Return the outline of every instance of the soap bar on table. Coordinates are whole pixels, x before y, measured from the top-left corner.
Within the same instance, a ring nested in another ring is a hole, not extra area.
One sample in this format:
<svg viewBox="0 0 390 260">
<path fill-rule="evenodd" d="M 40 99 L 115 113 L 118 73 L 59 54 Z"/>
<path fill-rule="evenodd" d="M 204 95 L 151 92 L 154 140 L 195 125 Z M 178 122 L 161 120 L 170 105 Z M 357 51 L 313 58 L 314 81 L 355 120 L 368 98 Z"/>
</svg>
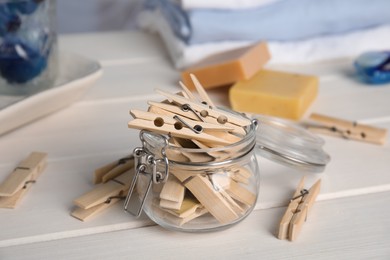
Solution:
<svg viewBox="0 0 390 260">
<path fill-rule="evenodd" d="M 205 89 L 224 86 L 233 84 L 238 81 L 251 78 L 251 77 L 266 64 L 270 57 L 266 43 L 258 43 L 258 44 L 229 51 L 216 54 L 208 57 L 192 67 L 182 72 L 182 79 L 185 85 L 191 89 L 195 89 L 189 74 L 194 74 L 202 84 Z"/>
<path fill-rule="evenodd" d="M 267 70 L 260 70 L 258 73 L 248 80 L 238 82 L 230 88 L 229 93 L 230 104 L 235 111 L 248 112 L 292 119 L 296 120 L 300 119 L 307 109 L 317 96 L 318 88 L 318 78 L 314 76 L 301 75 L 283 72 Z"/>
</svg>

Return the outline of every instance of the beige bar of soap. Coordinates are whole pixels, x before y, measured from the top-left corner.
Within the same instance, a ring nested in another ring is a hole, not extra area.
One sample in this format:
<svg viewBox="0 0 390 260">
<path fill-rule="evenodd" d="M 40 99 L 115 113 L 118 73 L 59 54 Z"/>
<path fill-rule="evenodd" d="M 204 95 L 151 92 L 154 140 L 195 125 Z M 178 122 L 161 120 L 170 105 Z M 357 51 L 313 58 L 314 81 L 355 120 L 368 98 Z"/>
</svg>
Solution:
<svg viewBox="0 0 390 260">
<path fill-rule="evenodd" d="M 204 88 L 214 88 L 233 84 L 238 81 L 250 78 L 266 64 L 270 58 L 270 55 L 266 43 L 258 43 L 258 44 L 213 55 L 206 58 L 192 67 L 182 72 L 182 79 L 185 85 L 190 89 L 194 89 L 194 86 L 190 77 L 190 74 L 194 74 L 201 83 Z"/>
<path fill-rule="evenodd" d="M 258 73 L 248 80 L 238 82 L 230 88 L 229 93 L 230 104 L 234 110 L 274 116 L 297 120 L 301 118 L 310 105 L 316 98 L 318 90 L 318 77 L 267 70 L 260 70 Z"/>
</svg>

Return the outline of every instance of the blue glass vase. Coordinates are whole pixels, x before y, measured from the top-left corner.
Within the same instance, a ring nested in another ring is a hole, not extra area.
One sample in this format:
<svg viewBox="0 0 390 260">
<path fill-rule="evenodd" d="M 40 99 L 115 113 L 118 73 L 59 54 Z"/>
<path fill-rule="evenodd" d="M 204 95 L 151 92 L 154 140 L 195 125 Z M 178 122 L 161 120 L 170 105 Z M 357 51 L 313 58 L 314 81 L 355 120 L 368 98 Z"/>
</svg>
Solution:
<svg viewBox="0 0 390 260">
<path fill-rule="evenodd" d="M 51 87 L 54 83 L 57 72 L 57 58 L 58 54 L 57 45 L 56 18 L 56 4 L 55 0 L 0 0 L 0 94 L 5 95 L 22 95 L 31 94 Z"/>
</svg>

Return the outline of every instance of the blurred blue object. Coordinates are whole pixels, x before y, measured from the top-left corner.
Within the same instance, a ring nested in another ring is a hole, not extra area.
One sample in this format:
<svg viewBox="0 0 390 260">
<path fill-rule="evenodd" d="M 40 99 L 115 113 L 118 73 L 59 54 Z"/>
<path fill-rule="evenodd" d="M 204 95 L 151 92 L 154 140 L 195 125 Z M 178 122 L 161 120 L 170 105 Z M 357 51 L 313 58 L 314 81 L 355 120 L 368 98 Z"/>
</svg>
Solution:
<svg viewBox="0 0 390 260">
<path fill-rule="evenodd" d="M 36 11 L 36 10 L 38 6 L 43 0 L 24 0 L 22 1 L 18 1 L 8 2 L 7 5 L 8 7 L 12 12 L 25 14 L 27 15 L 31 14 Z"/>
<path fill-rule="evenodd" d="M 0 37 L 5 35 L 6 33 L 15 31 L 19 28 L 21 24 L 21 20 L 18 14 L 17 14 L 13 12 L 8 8 L 6 4 L 0 4 Z"/>
<path fill-rule="evenodd" d="M 9 83 L 24 83 L 32 79 L 41 74 L 43 70 L 47 67 L 47 58 L 45 54 L 41 54 L 40 50 L 32 48 L 32 47 L 18 39 L 19 38 L 8 37 L 3 39 L 3 41 L 0 46 L 0 73 L 3 78 Z"/>
<path fill-rule="evenodd" d="M 355 60 L 354 65 L 359 76 L 363 81 L 372 84 L 382 84 L 390 82 L 390 51 L 384 51 L 382 52 L 367 52 L 362 54 Z"/>
</svg>

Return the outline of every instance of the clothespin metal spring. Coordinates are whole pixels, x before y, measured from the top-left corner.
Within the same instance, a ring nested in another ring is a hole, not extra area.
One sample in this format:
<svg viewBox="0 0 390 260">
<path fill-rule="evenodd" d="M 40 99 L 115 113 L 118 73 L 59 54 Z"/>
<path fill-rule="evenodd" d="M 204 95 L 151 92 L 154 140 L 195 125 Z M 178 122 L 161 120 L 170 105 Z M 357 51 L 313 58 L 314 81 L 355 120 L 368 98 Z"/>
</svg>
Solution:
<svg viewBox="0 0 390 260">
<path fill-rule="evenodd" d="M 157 184 L 165 182 L 168 178 L 169 170 L 169 162 L 165 152 L 165 149 L 168 144 L 168 140 L 164 138 L 166 144 L 162 147 L 161 152 L 162 158 L 157 159 L 145 149 L 146 143 L 144 138 L 144 134 L 147 133 L 153 135 L 157 135 L 150 132 L 142 130 L 140 133 L 140 138 L 144 147 L 139 147 L 135 148 L 133 153 L 134 155 L 136 171 L 131 183 L 130 188 L 125 201 L 124 206 L 125 211 L 137 217 L 141 216 L 142 210 L 150 190 L 152 183 Z M 138 181 L 138 180 L 141 175 L 146 179 L 146 187 L 142 187 L 142 189 L 137 189 L 138 193 L 143 192 L 143 194 L 138 194 L 139 199 L 137 198 L 134 199 L 134 190 Z M 164 166 L 164 171 L 158 171 L 160 165 Z"/>
</svg>

